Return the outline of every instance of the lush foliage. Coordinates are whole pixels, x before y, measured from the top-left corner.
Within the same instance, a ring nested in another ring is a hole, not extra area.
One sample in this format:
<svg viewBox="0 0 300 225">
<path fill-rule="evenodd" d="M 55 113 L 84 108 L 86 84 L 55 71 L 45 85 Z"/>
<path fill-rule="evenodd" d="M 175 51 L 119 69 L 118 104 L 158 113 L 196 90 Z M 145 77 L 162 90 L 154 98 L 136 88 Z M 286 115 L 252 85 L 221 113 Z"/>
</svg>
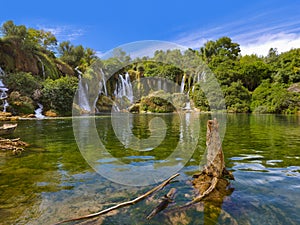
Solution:
<svg viewBox="0 0 300 225">
<path fill-rule="evenodd" d="M 295 49 L 279 54 L 276 48 L 271 48 L 267 56 L 247 55 L 241 56 L 239 44 L 234 42 L 228 37 L 222 37 L 216 40 L 209 40 L 201 48 L 194 50 L 190 49 L 183 51 L 176 49 L 164 51 L 158 49 L 152 57 L 132 58 L 120 48 L 113 50 L 110 58 L 103 60 L 98 59 L 95 51 L 89 48 L 85 48 L 81 45 L 75 46 L 69 41 L 63 41 L 58 44 L 56 37 L 49 31 L 39 30 L 21 25 L 15 25 L 13 21 L 8 21 L 2 24 L 0 42 L 0 67 L 6 71 L 7 76 L 3 77 L 4 83 L 8 86 L 10 94 L 14 92 L 9 100 L 13 111 L 17 113 L 23 111 L 31 112 L 39 101 L 43 104 L 45 110 L 53 110 L 62 115 L 67 115 L 71 113 L 71 107 L 78 80 L 77 78 L 82 72 L 82 76 L 90 86 L 89 96 L 99 96 L 98 87 L 104 76 L 108 80 L 106 84 L 108 95 L 112 96 L 118 81 L 118 75 L 129 71 L 131 80 L 137 80 L 143 77 L 160 77 L 177 83 L 179 87 L 184 83 L 184 92 L 189 94 L 194 106 L 203 111 L 214 109 L 221 109 L 225 103 L 228 112 L 284 113 L 295 113 L 300 111 L 300 88 L 291 88 L 300 81 L 300 49 Z M 212 76 L 216 78 L 223 92 L 217 96 L 213 90 L 220 87 L 213 85 L 203 86 Z M 178 94 L 177 98 L 180 105 L 184 105 L 182 97 Z M 25 104 L 25 110 L 18 108 L 22 100 Z M 160 99 L 154 98 L 149 103 L 160 103 Z M 224 98 L 225 102 L 219 100 Z"/>
<path fill-rule="evenodd" d="M 16 73 L 12 73 L 8 76 L 3 77 L 3 82 L 4 82 L 6 86 L 8 86 L 10 91 L 17 91 L 22 95 L 29 96 L 33 96 L 36 90 L 42 89 L 41 88 L 41 84 L 39 80 L 30 73 L 22 72 L 18 72 Z"/>
<path fill-rule="evenodd" d="M 78 79 L 73 77 L 61 77 L 61 78 L 54 80 L 50 79 L 46 79 L 43 84 L 41 103 L 44 105 L 46 111 L 51 109 L 54 110 L 60 115 L 65 115 L 63 116 L 70 115 L 71 113 L 72 105 L 75 93 L 77 89 L 78 83 Z"/>
<path fill-rule="evenodd" d="M 268 80 L 265 80 L 253 93 L 251 106 L 251 110 L 256 113 L 294 113 L 298 111 L 300 107 L 300 95 L 297 93 L 289 92 L 284 84 L 276 83 L 272 83 Z"/>
</svg>

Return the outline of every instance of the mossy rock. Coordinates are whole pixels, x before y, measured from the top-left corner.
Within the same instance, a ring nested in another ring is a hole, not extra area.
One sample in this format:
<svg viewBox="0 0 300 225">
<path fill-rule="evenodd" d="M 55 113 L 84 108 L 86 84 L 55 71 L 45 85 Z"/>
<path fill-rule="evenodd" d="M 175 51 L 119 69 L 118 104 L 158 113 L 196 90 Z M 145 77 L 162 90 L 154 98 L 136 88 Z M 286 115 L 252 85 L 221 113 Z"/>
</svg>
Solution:
<svg viewBox="0 0 300 225">
<path fill-rule="evenodd" d="M 140 103 L 135 103 L 137 104 L 134 104 L 128 108 L 128 111 L 131 113 L 139 113 L 140 111 Z"/>
<path fill-rule="evenodd" d="M 141 99 L 140 106 L 140 111 L 150 112 L 159 113 L 168 113 L 173 112 L 176 110 L 172 103 L 160 97 L 154 96 L 147 96 L 149 97 L 144 97 Z"/>
<path fill-rule="evenodd" d="M 112 108 L 114 104 L 113 100 L 106 96 L 100 96 L 97 101 L 96 104 L 96 108 L 97 108 L 99 112 L 111 112 Z"/>
<path fill-rule="evenodd" d="M 172 95 L 172 101 L 176 108 L 184 108 L 186 105 L 187 100 L 188 102 L 188 98 L 186 94 L 182 93 L 175 93 L 173 94 Z"/>
<path fill-rule="evenodd" d="M 26 96 L 22 96 L 19 92 L 15 91 L 9 95 L 8 103 L 9 101 L 10 109 L 14 114 L 19 115 L 23 115 L 34 114 L 35 107 L 32 99 Z"/>
</svg>

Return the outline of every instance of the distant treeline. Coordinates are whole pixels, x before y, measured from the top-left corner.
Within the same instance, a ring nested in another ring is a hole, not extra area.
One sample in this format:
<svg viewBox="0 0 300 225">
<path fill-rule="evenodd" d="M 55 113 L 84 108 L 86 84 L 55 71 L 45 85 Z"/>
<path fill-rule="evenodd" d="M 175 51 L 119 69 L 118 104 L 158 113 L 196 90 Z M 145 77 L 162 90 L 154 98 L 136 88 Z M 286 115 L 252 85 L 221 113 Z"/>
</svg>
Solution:
<svg viewBox="0 0 300 225">
<path fill-rule="evenodd" d="M 96 52 L 90 48 L 86 48 L 81 45 L 75 46 L 68 41 L 58 42 L 56 38 L 51 32 L 29 28 L 23 25 L 15 25 L 13 21 L 7 21 L 1 26 L 0 51 L 0 66 L 8 75 L 2 78 L 9 89 L 9 97 L 10 111 L 16 114 L 26 114 L 33 113 L 38 102 L 44 105 L 44 111 L 52 111 L 60 115 L 70 115 L 74 94 L 77 88 L 78 80 L 78 71 L 85 72 L 93 62 L 98 61 L 106 74 L 115 74 L 128 71 L 132 77 L 149 76 L 157 76 L 169 79 L 179 84 L 184 76 L 188 78 L 195 75 L 188 65 L 192 59 L 194 64 L 206 64 L 218 80 L 224 93 L 226 108 L 230 112 L 281 113 L 296 113 L 300 111 L 300 49 L 295 49 L 279 54 L 276 48 L 271 48 L 267 56 L 248 55 L 242 56 L 240 52 L 240 45 L 234 42 L 228 37 L 222 37 L 217 40 L 208 41 L 197 49 L 190 49 L 184 52 L 177 50 L 157 50 L 152 58 L 148 57 L 133 59 L 121 49 L 115 49 L 112 57 L 106 60 L 101 60 L 96 56 Z M 195 106 L 204 111 L 210 110 L 206 97 L 201 89 L 193 79 L 193 92 L 191 86 L 186 86 Z"/>
</svg>

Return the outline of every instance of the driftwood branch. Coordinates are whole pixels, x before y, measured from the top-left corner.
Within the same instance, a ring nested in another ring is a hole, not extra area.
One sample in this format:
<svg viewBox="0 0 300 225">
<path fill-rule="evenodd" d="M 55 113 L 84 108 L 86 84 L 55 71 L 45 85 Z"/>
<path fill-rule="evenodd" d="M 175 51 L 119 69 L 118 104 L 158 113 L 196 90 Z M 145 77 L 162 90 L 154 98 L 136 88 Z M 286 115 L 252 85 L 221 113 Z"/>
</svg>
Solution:
<svg viewBox="0 0 300 225">
<path fill-rule="evenodd" d="M 166 180 L 157 186 L 150 190 L 144 194 L 132 200 L 120 203 L 111 207 L 98 212 L 87 215 L 80 217 L 66 220 L 56 223 L 55 225 L 61 224 L 73 221 L 77 221 L 79 220 L 92 218 L 105 214 L 109 212 L 126 206 L 135 204 L 140 201 L 144 199 L 152 194 L 157 191 L 161 189 L 167 185 L 175 178 L 181 174 L 177 173 L 176 173 Z"/>
<path fill-rule="evenodd" d="M 162 200 L 159 204 L 159 205 L 155 207 L 151 213 L 147 216 L 148 221 L 149 220 L 155 216 L 157 214 L 167 208 L 169 204 L 173 202 L 176 191 L 176 189 L 175 188 L 171 188 L 169 192 L 164 196 L 163 196 Z"/>
</svg>

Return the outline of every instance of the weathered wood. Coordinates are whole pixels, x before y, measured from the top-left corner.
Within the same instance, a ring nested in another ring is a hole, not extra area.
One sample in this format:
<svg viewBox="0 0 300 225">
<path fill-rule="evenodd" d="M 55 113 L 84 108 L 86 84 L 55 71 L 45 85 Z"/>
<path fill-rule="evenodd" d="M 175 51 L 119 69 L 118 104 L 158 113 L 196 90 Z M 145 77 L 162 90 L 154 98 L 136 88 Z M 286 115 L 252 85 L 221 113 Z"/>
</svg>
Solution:
<svg viewBox="0 0 300 225">
<path fill-rule="evenodd" d="M 77 221 L 79 220 L 93 218 L 107 213 L 116 209 L 121 208 L 126 206 L 135 204 L 140 201 L 144 199 L 152 194 L 157 191 L 161 189 L 167 185 L 175 178 L 181 174 L 177 173 L 176 173 L 166 180 L 157 186 L 153 188 L 144 194 L 132 200 L 120 203 L 116 205 L 98 212 L 80 217 L 66 220 L 56 223 L 55 225 L 61 224 L 73 221 Z"/>
<path fill-rule="evenodd" d="M 233 175 L 228 171 L 226 170 L 225 166 L 224 157 L 221 140 L 219 134 L 219 125 L 216 119 L 212 120 L 208 120 L 207 125 L 206 143 L 207 147 L 206 154 L 206 164 L 203 169 L 200 173 L 194 175 L 193 185 L 198 192 L 198 194 L 192 201 L 187 203 L 186 206 L 193 204 L 200 201 L 205 198 L 210 197 L 215 200 L 222 201 L 223 197 L 228 194 L 227 186 L 229 185 L 229 181 L 226 179 L 234 179 Z"/>
<path fill-rule="evenodd" d="M 176 191 L 176 189 L 175 188 L 171 188 L 169 192 L 163 197 L 161 202 L 160 202 L 158 206 L 156 206 L 153 210 L 147 217 L 148 220 L 154 217 L 154 216 L 168 207 L 169 203 L 171 203 L 173 202 Z"/>
</svg>

